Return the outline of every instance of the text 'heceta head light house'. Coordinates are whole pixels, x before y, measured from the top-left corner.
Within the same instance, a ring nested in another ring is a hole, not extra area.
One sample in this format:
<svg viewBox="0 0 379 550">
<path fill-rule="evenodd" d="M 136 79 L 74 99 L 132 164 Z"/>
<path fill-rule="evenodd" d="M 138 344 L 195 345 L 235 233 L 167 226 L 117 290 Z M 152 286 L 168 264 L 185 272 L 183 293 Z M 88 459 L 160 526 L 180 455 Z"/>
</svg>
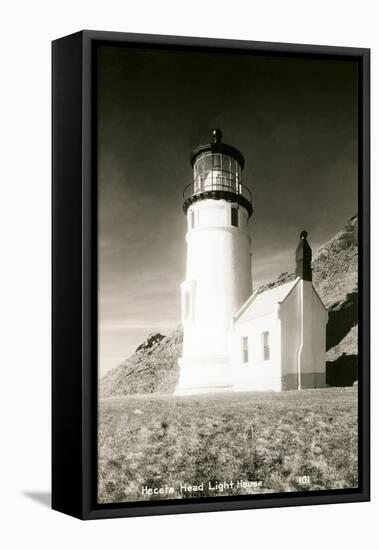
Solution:
<svg viewBox="0 0 379 550">
<path fill-rule="evenodd" d="M 182 306 L 182 320 L 184 335 L 182 356 L 179 360 L 180 375 L 175 394 L 180 395 L 226 391 L 261 390 L 276 390 L 306 387 L 316 387 L 325 385 L 325 328 L 327 313 L 312 284 L 311 269 L 311 250 L 303 231 L 296 253 L 296 278 L 290 282 L 264 292 L 252 293 L 251 240 L 248 231 L 248 224 L 253 212 L 251 191 L 241 183 L 245 160 L 239 150 L 222 142 L 222 132 L 216 128 L 209 144 L 200 146 L 192 152 L 193 182 L 185 188 L 183 208 L 188 220 L 186 280 L 181 284 Z"/>
</svg>

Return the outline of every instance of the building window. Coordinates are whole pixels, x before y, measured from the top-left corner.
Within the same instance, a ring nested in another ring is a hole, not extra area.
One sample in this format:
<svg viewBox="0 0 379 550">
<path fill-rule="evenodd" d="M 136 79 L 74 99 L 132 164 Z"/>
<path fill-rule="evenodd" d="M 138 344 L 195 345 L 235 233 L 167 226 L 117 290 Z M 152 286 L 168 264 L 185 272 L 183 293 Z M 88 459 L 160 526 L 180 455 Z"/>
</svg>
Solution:
<svg viewBox="0 0 379 550">
<path fill-rule="evenodd" d="M 195 226 L 195 212 L 196 211 L 192 210 L 190 212 L 190 229 L 193 229 Z"/>
<path fill-rule="evenodd" d="M 242 337 L 241 340 L 242 363 L 248 363 L 249 359 L 248 342 L 248 337 Z"/>
<path fill-rule="evenodd" d="M 238 210 L 236 207 L 232 207 L 231 210 L 231 225 L 237 227 L 238 227 Z"/>
<path fill-rule="evenodd" d="M 270 358 L 270 352 L 269 337 L 269 333 L 270 332 L 266 331 L 262 333 L 262 338 L 263 356 L 263 360 L 269 360 Z"/>
</svg>

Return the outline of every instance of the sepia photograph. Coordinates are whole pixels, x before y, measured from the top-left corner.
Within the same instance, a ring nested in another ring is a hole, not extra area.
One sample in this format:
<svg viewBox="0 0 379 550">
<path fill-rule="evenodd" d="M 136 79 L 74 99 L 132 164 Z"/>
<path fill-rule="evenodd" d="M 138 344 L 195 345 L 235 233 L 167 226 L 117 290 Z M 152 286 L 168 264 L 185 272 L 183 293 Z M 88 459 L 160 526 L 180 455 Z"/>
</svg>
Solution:
<svg viewBox="0 0 379 550">
<path fill-rule="evenodd" d="M 358 488 L 358 389 L 358 309 L 359 73 L 357 61 L 348 59 L 216 51 L 102 44 L 97 49 L 96 64 L 98 280 L 97 455 L 97 504 L 111 504 L 206 498 L 331 491 Z"/>
<path fill-rule="evenodd" d="M 371 106 L 378 97 L 379 41 L 376 2 L 332 2 L 219 0 L 110 2 L 23 0 L 2 5 L 2 187 L 1 351 L 2 357 L 2 498 L 0 546 L 6 550 L 116 549 L 148 550 L 244 550 L 251 546 L 271 550 L 370 550 L 378 536 L 379 458 L 371 428 L 379 425 L 379 405 L 375 385 L 375 331 L 379 324 L 378 290 L 379 266 L 375 237 L 379 232 L 379 188 L 375 171 L 379 141 L 379 117 L 371 117 Z"/>
</svg>

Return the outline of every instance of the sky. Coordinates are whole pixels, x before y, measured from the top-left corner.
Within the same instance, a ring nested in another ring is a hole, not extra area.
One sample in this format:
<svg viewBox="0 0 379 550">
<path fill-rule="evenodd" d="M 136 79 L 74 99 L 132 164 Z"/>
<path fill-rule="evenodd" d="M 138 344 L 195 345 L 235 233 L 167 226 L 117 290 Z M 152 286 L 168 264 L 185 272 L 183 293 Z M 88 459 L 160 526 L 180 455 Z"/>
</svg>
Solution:
<svg viewBox="0 0 379 550">
<path fill-rule="evenodd" d="M 254 213 L 249 227 L 252 243 L 254 288 L 294 268 L 294 253 L 301 230 L 306 229 L 313 252 L 338 232 L 348 218 L 357 213 L 358 172 L 357 65 L 349 61 L 211 53 L 204 51 L 182 51 L 101 46 L 98 56 L 98 144 L 99 366 L 100 376 L 132 354 L 137 346 L 152 332 L 167 333 L 180 324 L 180 284 L 185 278 L 185 243 L 186 219 L 182 209 L 182 189 L 193 180 L 189 157 L 192 148 L 210 141 L 212 128 L 222 128 L 223 141 L 240 149 L 246 159 L 242 182 L 252 190 Z"/>
</svg>

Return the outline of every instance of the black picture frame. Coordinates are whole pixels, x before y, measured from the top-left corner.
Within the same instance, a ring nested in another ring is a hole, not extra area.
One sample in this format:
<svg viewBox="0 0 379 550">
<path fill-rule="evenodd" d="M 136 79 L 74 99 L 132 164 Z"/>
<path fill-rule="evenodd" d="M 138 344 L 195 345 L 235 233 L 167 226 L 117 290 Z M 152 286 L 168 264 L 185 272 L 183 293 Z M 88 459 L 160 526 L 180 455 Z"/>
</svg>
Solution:
<svg viewBox="0 0 379 550">
<path fill-rule="evenodd" d="M 368 501 L 370 497 L 370 187 L 370 49 L 306 45 L 93 31 L 82 31 L 54 41 L 52 45 L 52 152 L 53 164 L 52 173 L 53 191 L 52 202 L 53 220 L 52 279 L 52 504 L 53 509 L 83 519 L 88 519 L 211 511 Z M 95 51 L 100 44 L 135 47 L 186 49 L 283 56 L 301 56 L 305 58 L 332 58 L 356 60 L 359 65 L 359 335 L 359 488 L 314 492 L 215 498 L 191 500 L 100 505 L 96 503 L 97 416 L 97 317 L 96 128 L 96 103 L 95 88 L 96 74 Z"/>
</svg>

